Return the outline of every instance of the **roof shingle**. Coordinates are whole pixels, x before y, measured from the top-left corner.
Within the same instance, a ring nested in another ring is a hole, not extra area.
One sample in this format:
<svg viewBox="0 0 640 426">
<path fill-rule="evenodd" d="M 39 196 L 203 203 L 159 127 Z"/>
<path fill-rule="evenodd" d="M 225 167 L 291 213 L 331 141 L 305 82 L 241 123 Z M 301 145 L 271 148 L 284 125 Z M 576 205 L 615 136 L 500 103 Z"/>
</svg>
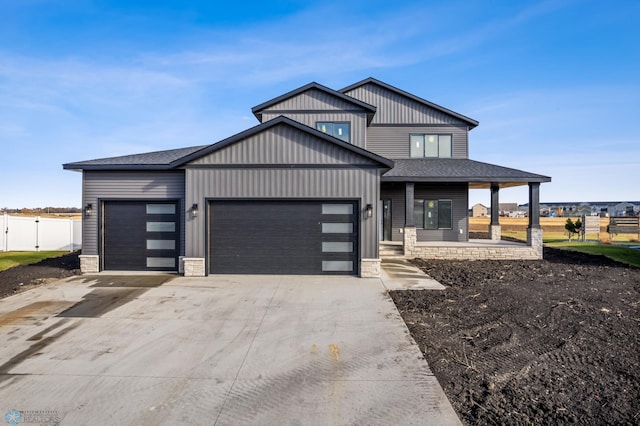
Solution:
<svg viewBox="0 0 640 426">
<path fill-rule="evenodd" d="M 394 159 L 394 168 L 385 173 L 382 177 L 382 181 L 442 182 L 513 183 L 542 182 L 551 182 L 550 177 L 510 168 L 467 159 L 458 159 L 429 158 L 425 159 Z"/>
</svg>

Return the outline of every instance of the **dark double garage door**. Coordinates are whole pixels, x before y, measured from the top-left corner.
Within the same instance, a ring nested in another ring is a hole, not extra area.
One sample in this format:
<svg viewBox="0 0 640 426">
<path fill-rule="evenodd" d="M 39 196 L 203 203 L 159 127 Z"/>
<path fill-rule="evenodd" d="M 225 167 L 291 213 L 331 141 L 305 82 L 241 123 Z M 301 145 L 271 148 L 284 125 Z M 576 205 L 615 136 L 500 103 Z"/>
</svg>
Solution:
<svg viewBox="0 0 640 426">
<path fill-rule="evenodd" d="M 210 208 L 209 244 L 210 250 L 210 273 L 286 274 L 356 274 L 358 270 L 358 211 L 356 202 L 332 201 L 252 201 L 211 201 Z"/>
</svg>

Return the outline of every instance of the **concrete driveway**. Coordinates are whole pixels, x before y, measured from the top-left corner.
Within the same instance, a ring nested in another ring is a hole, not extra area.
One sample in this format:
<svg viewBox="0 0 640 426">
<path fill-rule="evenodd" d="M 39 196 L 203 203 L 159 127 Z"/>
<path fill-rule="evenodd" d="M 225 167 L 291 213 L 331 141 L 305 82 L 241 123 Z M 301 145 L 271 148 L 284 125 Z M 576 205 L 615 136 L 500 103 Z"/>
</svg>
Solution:
<svg viewBox="0 0 640 426">
<path fill-rule="evenodd" d="M 346 277 L 258 276 L 217 276 L 188 278 L 166 275 L 97 275 L 65 279 L 0 301 L 0 408 L 2 417 L 20 414 L 25 425 L 30 420 L 59 420 L 66 425 L 254 424 L 329 425 L 354 424 L 443 425 L 460 423 L 388 295 L 381 280 Z"/>
</svg>

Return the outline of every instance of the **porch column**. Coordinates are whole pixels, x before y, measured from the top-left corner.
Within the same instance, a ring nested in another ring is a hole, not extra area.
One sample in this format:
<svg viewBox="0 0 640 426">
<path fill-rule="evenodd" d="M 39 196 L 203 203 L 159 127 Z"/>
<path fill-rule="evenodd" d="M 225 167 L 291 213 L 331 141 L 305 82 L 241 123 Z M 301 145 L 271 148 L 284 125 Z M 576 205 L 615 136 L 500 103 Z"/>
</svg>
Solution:
<svg viewBox="0 0 640 426">
<path fill-rule="evenodd" d="M 539 191 L 540 183 L 529 183 L 529 228 L 536 229 L 540 229 L 540 223 L 539 204 L 540 206 L 539 197 Z"/>
<path fill-rule="evenodd" d="M 491 183 L 491 220 L 489 229 L 490 233 L 491 240 L 498 241 L 501 239 L 501 228 L 499 222 L 499 183 Z"/>
<path fill-rule="evenodd" d="M 540 207 L 539 196 L 539 192 L 540 184 L 536 182 L 529 182 L 529 225 L 527 229 L 527 244 L 537 251 L 539 258 L 541 259 L 543 255 L 543 249 L 542 230 L 540 226 L 540 216 L 539 211 Z"/>
<path fill-rule="evenodd" d="M 415 249 L 417 237 L 415 225 L 414 210 L 414 202 L 415 184 L 412 182 L 405 182 L 405 225 L 403 231 L 403 243 L 404 255 L 409 257 L 413 256 Z"/>
</svg>

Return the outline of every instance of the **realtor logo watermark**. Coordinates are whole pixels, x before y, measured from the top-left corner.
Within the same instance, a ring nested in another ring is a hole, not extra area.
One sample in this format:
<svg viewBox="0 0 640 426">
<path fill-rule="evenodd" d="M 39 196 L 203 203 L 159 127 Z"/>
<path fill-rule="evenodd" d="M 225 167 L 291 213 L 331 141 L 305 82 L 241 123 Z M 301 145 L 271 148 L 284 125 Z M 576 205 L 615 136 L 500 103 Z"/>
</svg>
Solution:
<svg viewBox="0 0 640 426">
<path fill-rule="evenodd" d="M 13 425 L 34 423 L 44 425 L 53 425 L 57 424 L 62 420 L 57 411 L 53 410 L 23 410 L 9 409 L 5 416 L 5 420 L 8 424 Z"/>
</svg>

